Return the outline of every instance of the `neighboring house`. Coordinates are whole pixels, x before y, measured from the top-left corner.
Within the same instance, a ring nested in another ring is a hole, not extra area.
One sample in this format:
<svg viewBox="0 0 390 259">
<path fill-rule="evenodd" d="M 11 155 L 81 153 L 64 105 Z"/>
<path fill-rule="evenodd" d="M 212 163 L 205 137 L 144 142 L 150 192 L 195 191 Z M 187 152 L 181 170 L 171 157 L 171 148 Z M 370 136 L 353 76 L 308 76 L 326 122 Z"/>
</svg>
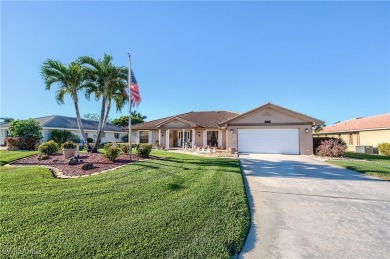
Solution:
<svg viewBox="0 0 390 259">
<path fill-rule="evenodd" d="M 168 117 L 135 125 L 132 126 L 132 142 L 158 144 L 165 148 L 171 148 L 215 146 L 222 149 L 235 148 L 238 152 L 263 153 L 302 154 L 312 154 L 313 145 L 312 136 L 312 125 L 323 125 L 323 121 L 308 116 L 282 107 L 271 103 L 268 103 L 242 114 L 228 111 L 219 111 L 191 112 Z"/>
<path fill-rule="evenodd" d="M 55 115 L 52 116 L 49 116 L 37 118 L 34 119 L 41 125 L 42 129 L 43 141 L 47 141 L 50 137 L 50 131 L 54 129 L 63 130 L 63 129 L 68 130 L 81 139 L 77 121 L 77 118 Z M 112 141 L 118 142 L 122 142 L 122 138 L 126 133 L 122 128 L 118 126 L 113 124 L 107 123 L 104 129 L 104 134 L 101 143 Z M 91 138 L 95 141 L 96 137 L 96 133 L 98 126 L 99 122 L 95 121 L 82 119 L 83 124 L 85 132 L 87 137 Z M 5 139 L 8 135 L 8 130 L 10 123 L 0 124 L 0 144 L 3 144 Z"/>
<path fill-rule="evenodd" d="M 377 147 L 379 143 L 386 142 L 390 143 L 390 114 L 384 114 L 370 117 L 360 117 L 336 123 L 332 125 L 324 127 L 322 131 L 317 132 L 313 134 L 316 137 L 334 137 L 343 139 L 347 143 L 348 147 L 348 151 L 356 151 L 357 146 L 374 146 L 374 152 L 377 153 Z"/>
</svg>

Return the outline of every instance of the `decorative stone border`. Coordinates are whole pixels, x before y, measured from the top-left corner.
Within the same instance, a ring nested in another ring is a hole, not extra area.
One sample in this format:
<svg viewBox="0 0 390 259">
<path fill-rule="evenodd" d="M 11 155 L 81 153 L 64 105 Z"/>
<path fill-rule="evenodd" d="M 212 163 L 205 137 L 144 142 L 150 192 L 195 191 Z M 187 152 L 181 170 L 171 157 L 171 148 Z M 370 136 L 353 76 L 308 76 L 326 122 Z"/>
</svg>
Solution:
<svg viewBox="0 0 390 259">
<path fill-rule="evenodd" d="M 13 165 L 12 162 L 3 166 L 7 167 L 27 167 L 25 166 L 33 167 L 35 166 L 49 169 L 52 174 L 54 178 L 63 179 L 72 179 L 85 177 L 92 176 L 104 173 L 115 170 L 134 163 L 138 162 L 142 162 L 151 159 L 157 159 L 153 157 L 151 157 L 147 159 L 139 159 L 138 161 L 132 162 L 125 164 L 112 168 L 98 172 L 77 176 L 68 176 L 64 174 L 63 173 L 60 169 L 54 167 L 43 165 Z"/>
</svg>

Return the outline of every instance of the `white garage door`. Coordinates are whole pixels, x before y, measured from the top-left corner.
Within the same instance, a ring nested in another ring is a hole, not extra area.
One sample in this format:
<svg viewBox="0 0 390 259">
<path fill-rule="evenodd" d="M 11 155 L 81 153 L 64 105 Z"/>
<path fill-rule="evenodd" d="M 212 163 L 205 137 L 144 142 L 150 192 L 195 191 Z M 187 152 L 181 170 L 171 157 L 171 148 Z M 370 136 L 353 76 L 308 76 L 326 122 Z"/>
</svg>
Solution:
<svg viewBox="0 0 390 259">
<path fill-rule="evenodd" d="M 238 129 L 238 152 L 251 153 L 264 153 L 287 154 L 299 154 L 299 138 L 298 129 Z"/>
</svg>

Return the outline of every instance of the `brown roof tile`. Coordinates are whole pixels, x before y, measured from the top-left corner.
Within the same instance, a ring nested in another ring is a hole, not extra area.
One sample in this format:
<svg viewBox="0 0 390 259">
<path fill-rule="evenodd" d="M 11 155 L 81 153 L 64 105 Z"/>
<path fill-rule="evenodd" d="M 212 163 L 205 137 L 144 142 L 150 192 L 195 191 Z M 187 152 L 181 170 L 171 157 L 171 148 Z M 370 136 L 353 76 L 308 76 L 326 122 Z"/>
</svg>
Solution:
<svg viewBox="0 0 390 259">
<path fill-rule="evenodd" d="M 322 131 L 318 132 L 320 134 L 330 132 L 328 133 L 335 132 L 344 132 L 362 130 L 364 130 L 386 128 L 390 129 L 390 114 L 382 114 L 384 115 L 380 115 L 369 117 L 356 118 L 345 121 L 340 122 L 335 124 L 324 127 Z"/>
<path fill-rule="evenodd" d="M 190 122 L 196 124 L 196 127 L 207 128 L 219 128 L 218 124 L 229 119 L 234 117 L 238 115 L 238 113 L 227 111 L 202 111 L 200 112 L 190 112 L 173 116 L 163 118 L 143 123 L 139 124 L 133 125 L 132 129 L 157 129 L 157 125 L 169 119 L 177 117 Z"/>
</svg>

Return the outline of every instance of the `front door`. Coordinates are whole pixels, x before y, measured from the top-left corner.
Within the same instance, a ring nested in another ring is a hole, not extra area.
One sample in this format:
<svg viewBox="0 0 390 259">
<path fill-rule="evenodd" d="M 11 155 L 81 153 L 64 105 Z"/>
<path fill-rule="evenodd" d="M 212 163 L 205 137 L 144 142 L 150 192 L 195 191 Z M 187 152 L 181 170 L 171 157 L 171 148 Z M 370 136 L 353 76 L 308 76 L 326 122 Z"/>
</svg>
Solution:
<svg viewBox="0 0 390 259">
<path fill-rule="evenodd" d="M 188 144 L 191 143 L 192 139 L 191 132 L 189 131 L 179 131 L 178 134 L 178 138 L 177 145 L 178 147 L 182 147 L 183 146 L 183 142 Z"/>
</svg>

